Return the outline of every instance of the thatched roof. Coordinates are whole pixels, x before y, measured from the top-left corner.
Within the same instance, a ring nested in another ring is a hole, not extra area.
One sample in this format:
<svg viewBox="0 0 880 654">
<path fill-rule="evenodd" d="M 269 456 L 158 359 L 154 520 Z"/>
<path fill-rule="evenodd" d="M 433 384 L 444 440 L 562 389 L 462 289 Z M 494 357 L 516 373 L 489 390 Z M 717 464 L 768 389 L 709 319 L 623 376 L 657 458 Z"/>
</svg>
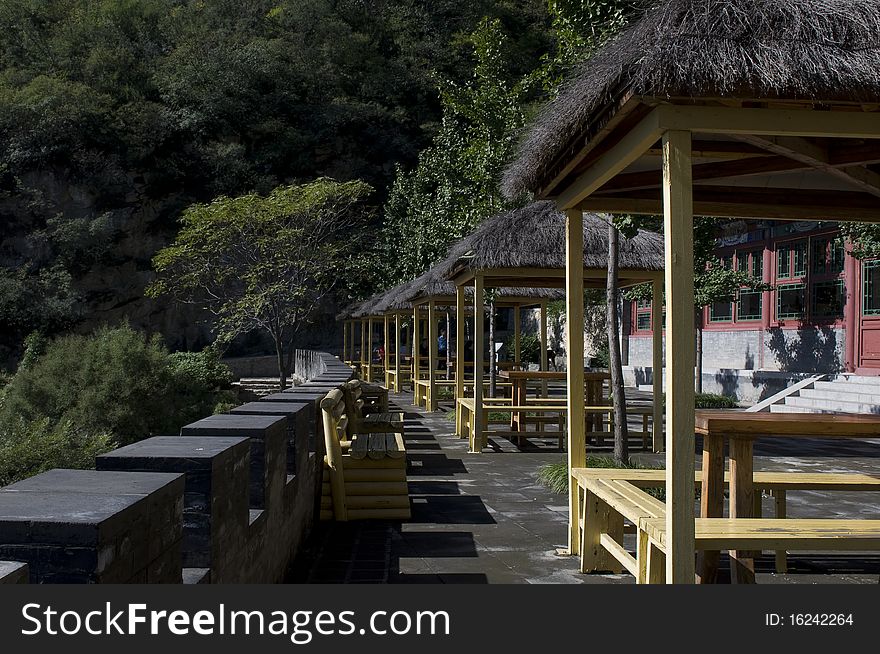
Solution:
<svg viewBox="0 0 880 654">
<path fill-rule="evenodd" d="M 880 2 L 876 0 L 657 0 L 652 9 L 584 65 L 557 99 L 546 107 L 523 139 L 515 162 L 506 171 L 502 187 L 509 196 L 536 191 L 546 185 L 558 161 L 584 143 L 584 135 L 605 109 L 628 94 L 658 98 L 686 97 L 771 98 L 825 102 L 843 101 L 880 102 Z"/>
<path fill-rule="evenodd" d="M 565 232 L 565 216 L 556 210 L 554 202 L 542 201 L 494 217 L 484 222 L 471 234 L 455 245 L 444 263 L 448 272 L 464 266 L 474 270 L 523 268 L 564 269 L 566 245 Z M 620 238 L 620 270 L 655 271 L 662 270 L 664 266 L 664 245 L 662 235 L 642 230 L 632 239 Z M 586 213 L 584 217 L 584 268 L 607 269 L 608 223 L 602 216 Z"/>
</svg>

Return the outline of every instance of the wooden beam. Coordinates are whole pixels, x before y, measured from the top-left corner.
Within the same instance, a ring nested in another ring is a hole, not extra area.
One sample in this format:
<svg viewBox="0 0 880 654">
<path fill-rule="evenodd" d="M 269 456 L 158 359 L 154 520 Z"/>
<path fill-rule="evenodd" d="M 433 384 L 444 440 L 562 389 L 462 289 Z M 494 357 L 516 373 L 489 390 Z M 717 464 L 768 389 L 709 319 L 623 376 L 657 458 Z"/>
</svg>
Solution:
<svg viewBox="0 0 880 654">
<path fill-rule="evenodd" d="M 390 318 L 388 314 L 384 314 L 383 317 L 383 346 L 384 352 L 383 369 L 384 367 L 383 376 L 388 377 L 384 374 L 390 369 L 390 353 L 391 349 L 389 325 Z"/>
<path fill-rule="evenodd" d="M 400 357 L 401 347 L 401 313 L 397 312 L 394 316 L 395 332 L 395 347 L 394 368 L 395 372 L 394 391 L 396 393 L 400 393 L 401 389 Z"/>
<path fill-rule="evenodd" d="M 473 387 L 474 411 L 471 417 L 470 452 L 475 453 L 482 453 L 482 447 L 484 424 L 484 414 L 481 408 L 483 400 L 483 362 L 484 350 L 483 335 L 485 311 L 483 293 L 484 288 L 482 275 L 478 273 L 474 278 L 474 382 Z"/>
<path fill-rule="evenodd" d="M 732 141 L 703 141 L 693 140 L 692 158 L 717 159 L 731 160 L 739 158 L 750 158 L 760 156 L 770 156 L 759 148 L 744 143 Z M 662 147 L 651 148 L 646 152 L 646 156 L 662 157 Z"/>
<path fill-rule="evenodd" d="M 548 371 L 548 343 L 547 302 L 543 301 L 540 306 L 540 341 L 541 345 L 540 360 L 540 371 Z M 547 397 L 547 381 L 542 379 L 542 397 Z"/>
<path fill-rule="evenodd" d="M 458 399 L 464 397 L 465 342 L 466 322 L 465 295 L 465 286 L 456 286 L 456 348 L 455 371 L 455 401 L 456 423 L 456 433 L 460 438 L 462 434 L 461 415 L 461 411 Z"/>
<path fill-rule="evenodd" d="M 856 192 L 798 189 L 710 186 L 698 186 L 693 189 L 694 211 L 696 215 L 743 218 L 759 218 L 785 220 L 822 220 L 846 222 L 880 222 L 880 204 L 874 196 Z M 661 215 L 663 211 L 661 194 L 654 190 L 632 191 L 620 196 L 593 195 L 580 203 L 581 210 L 617 213 L 629 213 L 647 215 Z"/>
<path fill-rule="evenodd" d="M 584 399 L 584 319 L 583 254 L 584 244 L 582 211 L 576 210 L 566 210 L 566 319 L 567 399 L 568 471 L 586 466 L 585 410 Z M 578 485 L 569 478 L 569 554 L 579 554 L 579 521 L 580 511 Z"/>
<path fill-rule="evenodd" d="M 694 371 L 695 367 L 693 213 L 691 169 L 691 134 L 686 131 L 671 131 L 664 134 L 663 181 L 665 240 L 666 300 L 667 309 L 666 338 L 666 526 L 668 537 L 666 556 L 666 583 L 694 584 L 694 528 Z"/>
<path fill-rule="evenodd" d="M 653 451 L 658 454 L 664 450 L 663 407 L 662 397 L 663 389 L 663 314 L 662 310 L 663 304 L 663 282 L 657 278 L 652 284 L 652 378 L 653 400 Z"/>
<path fill-rule="evenodd" d="M 411 381 L 414 395 L 416 391 L 416 381 L 418 381 L 420 365 L 420 348 L 421 336 L 420 313 L 418 305 L 413 304 L 413 324 L 412 333 L 411 354 L 412 368 Z"/>
<path fill-rule="evenodd" d="M 838 167 L 832 163 L 828 149 L 818 144 L 801 137 L 773 136 L 762 137 L 751 135 L 739 135 L 738 138 L 752 145 L 763 148 L 768 151 L 791 159 L 811 168 L 819 170 L 875 196 L 880 197 L 880 175 L 858 165 Z"/>
<path fill-rule="evenodd" d="M 514 363 L 518 368 L 521 363 L 521 314 L 520 305 L 513 306 L 514 336 Z"/>
<path fill-rule="evenodd" d="M 360 356 L 361 369 L 360 376 L 361 380 L 368 380 L 365 377 L 365 353 L 367 349 L 367 335 L 365 322 L 362 318 L 359 322 L 360 322 L 361 349 Z"/>
<path fill-rule="evenodd" d="M 437 410 L 436 390 L 435 380 L 436 382 L 436 369 L 438 356 L 437 351 L 437 320 L 434 301 L 430 300 L 428 304 L 428 349 L 429 355 L 428 359 L 429 375 L 428 396 L 426 404 L 426 408 L 429 412 L 433 412 Z"/>
<path fill-rule="evenodd" d="M 693 133 L 735 135 L 741 134 L 779 136 L 828 137 L 859 139 L 880 139 L 880 113 L 820 111 L 816 110 L 741 108 L 663 105 L 656 108 L 659 127 L 664 130 L 688 130 Z"/>
<path fill-rule="evenodd" d="M 605 184 L 646 152 L 660 137 L 663 131 L 658 124 L 657 109 L 654 109 L 629 131 L 612 147 L 595 161 L 558 195 L 556 202 L 561 211 L 577 207 L 580 202 Z"/>
</svg>

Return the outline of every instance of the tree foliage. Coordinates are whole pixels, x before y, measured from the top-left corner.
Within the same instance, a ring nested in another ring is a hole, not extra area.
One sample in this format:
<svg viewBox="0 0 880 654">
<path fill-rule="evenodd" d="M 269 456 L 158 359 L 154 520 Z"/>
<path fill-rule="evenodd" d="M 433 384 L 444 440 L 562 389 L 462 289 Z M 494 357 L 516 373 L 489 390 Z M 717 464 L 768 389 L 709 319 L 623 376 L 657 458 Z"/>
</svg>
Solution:
<svg viewBox="0 0 880 654">
<path fill-rule="evenodd" d="M 471 78 L 463 84 L 448 79 L 441 85 L 440 92 L 443 114 L 440 128 L 431 145 L 420 153 L 418 164 L 412 171 L 399 166 L 385 210 L 385 223 L 378 255 L 384 275 L 378 281 L 378 286 L 389 286 L 415 277 L 443 256 L 450 243 L 468 233 L 485 218 L 497 213 L 507 206 L 499 191 L 499 182 L 502 170 L 511 154 L 524 120 L 525 89 L 521 81 L 513 79 L 507 62 L 508 40 L 499 21 L 484 19 L 467 40 L 473 48 L 474 68 Z"/>
<path fill-rule="evenodd" d="M 220 344 L 227 344 L 240 335 L 257 329 L 269 334 L 275 344 L 282 387 L 290 371 L 295 337 L 313 317 L 317 306 L 340 279 L 344 279 L 348 256 L 356 243 L 355 230 L 367 216 L 359 207 L 373 189 L 363 182 L 340 183 L 325 178 L 308 184 L 278 187 L 266 196 L 251 194 L 234 198 L 220 197 L 210 203 L 193 205 L 182 214 L 180 231 L 174 242 L 155 256 L 154 265 L 158 278 L 147 291 L 151 296 L 170 295 L 180 300 L 197 304 L 214 316 L 213 330 Z"/>
</svg>

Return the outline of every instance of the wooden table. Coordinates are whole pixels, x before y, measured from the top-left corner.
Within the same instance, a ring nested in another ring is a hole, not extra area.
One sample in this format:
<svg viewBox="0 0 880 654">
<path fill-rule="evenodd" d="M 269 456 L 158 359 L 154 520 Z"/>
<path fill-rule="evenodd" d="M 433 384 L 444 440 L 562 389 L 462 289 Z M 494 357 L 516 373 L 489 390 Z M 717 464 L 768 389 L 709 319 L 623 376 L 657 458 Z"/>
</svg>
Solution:
<svg viewBox="0 0 880 654">
<path fill-rule="evenodd" d="M 567 372 L 547 371 L 503 370 L 498 373 L 500 377 L 511 382 L 512 390 L 512 406 L 524 406 L 527 402 L 527 384 L 531 381 L 540 381 L 563 380 L 567 379 Z M 584 400 L 587 406 L 598 406 L 603 404 L 603 392 L 604 382 L 610 379 L 610 374 L 603 372 L 584 372 L 585 395 Z M 511 430 L 516 431 L 524 431 L 524 425 L 522 421 L 521 412 L 511 412 Z"/>
<path fill-rule="evenodd" d="M 724 450 L 725 438 L 729 441 L 730 476 L 729 501 L 729 516 L 736 518 L 757 517 L 753 483 L 753 442 L 759 438 L 818 438 L 823 439 L 846 438 L 867 439 L 880 438 L 880 416 L 864 415 L 761 413 L 723 410 L 703 410 L 695 413 L 695 431 L 703 437 L 702 486 L 700 513 L 702 517 L 723 517 L 724 477 Z M 754 552 L 731 552 L 731 580 L 735 583 L 754 583 Z M 700 557 L 699 574 L 701 583 L 713 583 L 717 577 L 719 552 L 706 552 Z"/>
</svg>

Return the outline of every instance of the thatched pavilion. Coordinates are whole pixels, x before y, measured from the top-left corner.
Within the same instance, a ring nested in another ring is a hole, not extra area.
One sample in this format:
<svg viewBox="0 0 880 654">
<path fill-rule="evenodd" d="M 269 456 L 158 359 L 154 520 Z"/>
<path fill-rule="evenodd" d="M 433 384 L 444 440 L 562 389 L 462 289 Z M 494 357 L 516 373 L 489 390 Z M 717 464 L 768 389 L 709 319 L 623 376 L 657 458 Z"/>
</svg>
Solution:
<svg viewBox="0 0 880 654">
<path fill-rule="evenodd" d="M 666 581 L 693 584 L 695 536 L 694 505 L 694 430 L 693 215 L 805 220 L 880 221 L 880 14 L 880 2 L 870 0 L 667 0 L 656 7 L 591 59 L 559 97 L 544 110 L 522 144 L 517 161 L 507 171 L 504 186 L 512 196 L 526 191 L 553 202 L 567 215 L 567 263 L 569 398 L 582 384 L 582 227 L 584 211 L 604 211 L 665 216 L 667 343 Z M 577 553 L 577 491 L 570 495 L 570 546 Z M 574 403 L 569 408 L 569 432 L 582 435 L 583 414 Z M 584 467 L 584 449 L 579 442 L 568 449 L 570 467 Z"/>
<path fill-rule="evenodd" d="M 465 320 L 468 315 L 474 315 L 474 329 L 475 341 L 480 340 L 482 333 L 483 311 L 474 312 L 474 296 L 462 297 L 462 302 L 458 305 L 455 285 L 446 278 L 458 256 L 451 255 L 403 288 L 396 301 L 391 303 L 391 309 L 412 307 L 414 326 L 413 343 L 420 342 L 420 316 L 424 314 L 426 318 L 428 348 L 425 397 L 426 408 L 433 411 L 437 409 L 436 375 L 439 359 L 437 344 L 438 311 L 453 309 L 456 316 L 456 355 L 453 360 L 456 398 L 460 396 L 466 383 L 465 368 Z M 496 308 L 510 308 L 513 312 L 514 337 L 513 342 L 513 367 L 521 366 L 521 309 L 539 307 L 540 314 L 542 354 L 540 363 L 542 370 L 546 370 L 547 362 L 546 306 L 548 301 L 562 299 L 561 292 L 550 290 L 542 286 L 525 288 L 520 286 L 511 288 L 499 288 L 495 304 Z M 484 369 L 483 356 L 475 357 L 478 351 L 482 354 L 482 348 L 475 347 L 474 371 Z M 467 237 L 452 246 L 449 252 L 457 252 L 466 248 Z M 413 371 L 420 370 L 420 355 L 415 349 L 413 355 Z M 419 399 L 418 378 L 412 383 L 418 405 Z"/>
<path fill-rule="evenodd" d="M 557 211 L 552 202 L 537 202 L 490 218 L 452 248 L 449 256 L 441 265 L 449 279 L 454 280 L 457 302 L 464 302 L 465 288 L 471 285 L 478 297 L 484 288 L 508 289 L 525 286 L 558 290 L 565 286 L 566 270 L 564 252 L 566 233 L 565 216 Z M 651 283 L 656 304 L 661 295 L 663 257 L 662 237 L 652 232 L 640 231 L 632 238 L 621 238 L 619 248 L 619 286 L 623 288 Z M 584 217 L 581 236 L 583 244 L 581 277 L 585 287 L 606 288 L 608 266 L 608 221 L 599 216 L 592 214 Z M 662 346 L 660 330 L 655 329 L 653 353 L 655 370 L 661 370 Z M 575 360 L 583 376 L 583 330 L 581 321 L 578 356 Z M 655 450 L 662 449 L 662 430 L 655 429 Z M 474 387 L 474 406 L 482 405 L 482 390 Z M 660 402 L 655 402 L 654 425 L 660 425 Z M 660 395 L 660 375 L 654 377 L 655 397 Z M 475 433 L 481 433 L 481 412 L 477 410 Z M 546 318 L 542 318 L 542 339 L 546 338 Z M 583 398 L 583 378 L 578 393 L 569 396 Z M 475 439 L 473 447 L 478 453 L 481 448 L 480 439 Z M 462 397 L 464 389 L 459 385 L 455 396 Z M 583 287 L 577 296 L 583 303 Z M 476 330 L 479 334 L 481 319 L 479 315 Z M 542 369 L 547 370 L 545 358 Z"/>
</svg>

